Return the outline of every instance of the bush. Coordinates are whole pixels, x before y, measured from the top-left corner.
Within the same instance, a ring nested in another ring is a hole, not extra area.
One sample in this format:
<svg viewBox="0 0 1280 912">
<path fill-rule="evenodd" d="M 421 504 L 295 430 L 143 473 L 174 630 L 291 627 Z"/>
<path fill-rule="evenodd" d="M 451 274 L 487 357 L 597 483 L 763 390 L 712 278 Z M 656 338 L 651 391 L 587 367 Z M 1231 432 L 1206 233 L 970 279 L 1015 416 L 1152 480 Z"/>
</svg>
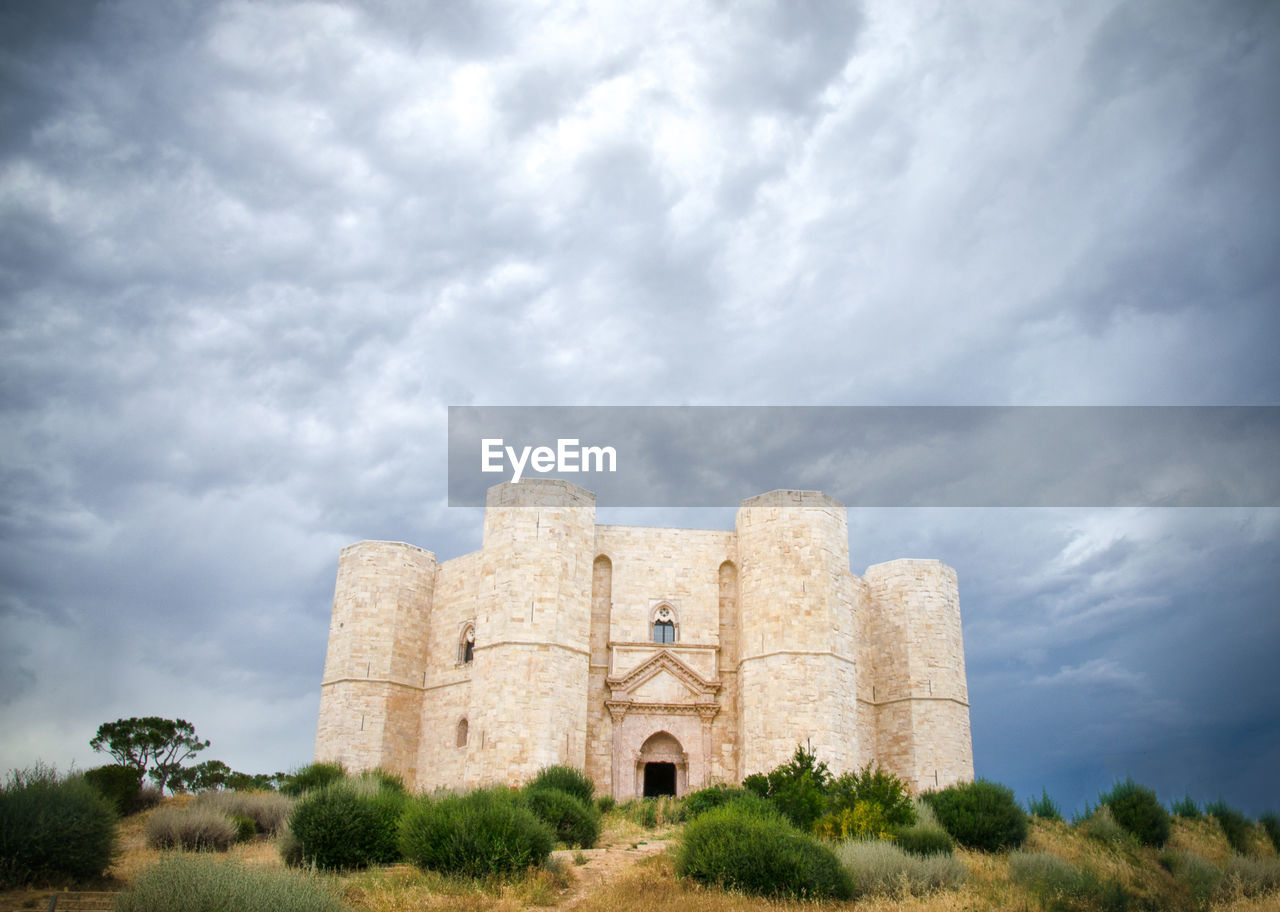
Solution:
<svg viewBox="0 0 1280 912">
<path fill-rule="evenodd" d="M 545 788 L 555 789 L 569 794 L 588 804 L 592 803 L 594 792 L 594 786 L 591 780 L 582 772 L 570 766 L 561 765 L 547 767 L 540 770 L 526 788 L 531 790 Z"/>
<path fill-rule="evenodd" d="M 756 815 L 731 804 L 705 812 L 686 826 L 677 857 L 676 874 L 707 885 L 767 896 L 787 896 L 813 899 L 850 898 L 853 891 L 852 880 L 831 850 L 814 838 L 797 831 L 777 817 Z"/>
<path fill-rule="evenodd" d="M 289 829 L 299 845 L 303 862 L 330 869 L 362 868 L 370 864 L 390 863 L 399 859 L 398 821 L 407 799 L 403 794 L 384 788 L 375 779 L 338 781 L 318 790 L 308 791 L 298 800 L 289 818 Z"/>
<path fill-rule="evenodd" d="M 287 824 L 281 832 L 278 841 L 278 850 L 284 864 L 288 867 L 301 867 L 304 863 L 301 843 L 288 828 Z"/>
<path fill-rule="evenodd" d="M 744 787 L 770 800 L 787 819 L 804 832 L 810 832 L 823 814 L 827 803 L 826 790 L 832 778 L 825 762 L 818 761 L 815 753 L 798 744 L 791 760 L 777 767 L 765 776 L 754 774 L 744 780 Z"/>
<path fill-rule="evenodd" d="M 228 814 L 212 807 L 192 806 L 188 808 L 164 807 L 155 811 L 147 821 L 146 834 L 147 844 L 153 848 L 162 849 L 180 848 L 191 850 L 225 851 L 235 843 L 241 830 Z"/>
<path fill-rule="evenodd" d="M 552 829 L 519 801 L 516 795 L 506 788 L 497 787 L 439 799 L 421 798 L 411 801 L 401 819 L 399 833 L 401 851 L 406 859 L 421 868 L 448 874 L 479 877 L 495 874 L 509 874 L 545 864 L 556 842 Z"/>
<path fill-rule="evenodd" d="M 964 879 L 968 871 L 962 862 L 950 856 L 938 856 L 922 857 L 908 853 L 894 843 L 881 840 L 850 840 L 838 846 L 835 851 L 838 858 L 853 879 L 856 896 L 921 894 L 937 889 L 956 888 Z"/>
<path fill-rule="evenodd" d="M 1089 867 L 1079 868 L 1049 853 L 1015 851 L 1010 854 L 1010 873 L 1013 880 L 1023 885 L 1037 897 L 1044 909 L 1054 910 L 1128 909 L 1130 898 L 1120 883 L 1104 881 Z"/>
<path fill-rule="evenodd" d="M 254 866 L 250 867 L 197 855 L 176 855 L 165 858 L 138 876 L 133 885 L 116 898 L 114 909 L 118 912 L 206 912 L 217 909 L 233 909 L 237 912 L 342 912 L 341 903 L 316 880 L 296 873 Z"/>
<path fill-rule="evenodd" d="M 1207 905 L 1217 890 L 1223 878 L 1223 872 L 1200 855 L 1187 851 L 1167 851 L 1161 855 L 1160 862 L 1176 879 L 1185 885 L 1195 906 L 1199 908 Z"/>
<path fill-rule="evenodd" d="M 0 884 L 10 886 L 66 879 L 86 879 L 100 876 L 111 864 L 116 848 L 116 814 L 110 802 L 81 776 L 60 777 L 52 767 L 38 765 L 30 770 L 14 770 L 0 789 Z"/>
<path fill-rule="evenodd" d="M 1187 819 L 1200 819 L 1202 815 L 1200 808 L 1188 793 L 1183 799 L 1172 801 L 1170 808 L 1173 815 Z"/>
<path fill-rule="evenodd" d="M 1078 824 L 1080 831 L 1090 838 L 1107 845 L 1115 845 L 1125 842 L 1131 838 L 1130 834 L 1116 822 L 1110 807 L 1104 804 L 1100 806 Z"/>
<path fill-rule="evenodd" d="M 545 786 L 526 789 L 524 793 L 524 801 L 537 817 L 549 825 L 555 833 L 557 840 L 569 846 L 592 848 L 598 840 L 601 828 L 600 814 L 593 804 L 585 802 L 576 796 L 555 788 Z"/>
<path fill-rule="evenodd" d="M 938 821 L 936 816 L 930 807 L 922 801 L 916 801 L 916 822 L 908 827 L 898 828 L 895 833 L 895 842 L 901 848 L 916 855 L 925 856 L 936 854 L 952 854 L 954 849 L 954 841 Z"/>
<path fill-rule="evenodd" d="M 85 780 L 109 801 L 120 816 L 126 816 L 137 812 L 142 809 L 142 772 L 134 767 L 119 765 L 106 765 L 85 771 L 83 775 Z"/>
<path fill-rule="evenodd" d="M 1048 794 L 1046 789 L 1042 788 L 1042 794 L 1039 798 L 1031 799 L 1028 803 L 1028 813 L 1032 816 L 1047 820 L 1062 821 L 1063 816 L 1058 805 Z"/>
<path fill-rule="evenodd" d="M 1276 851 L 1280 853 L 1280 816 L 1273 812 L 1266 812 L 1258 818 L 1259 825 L 1268 837 Z"/>
<path fill-rule="evenodd" d="M 409 794 L 403 778 L 400 774 L 381 767 L 377 767 L 362 774 L 357 778 L 375 781 L 382 788 L 404 795 Z"/>
<path fill-rule="evenodd" d="M 254 819 L 241 814 L 234 814 L 229 817 L 237 829 L 237 841 L 247 841 L 251 840 L 256 836 L 258 831 Z"/>
<path fill-rule="evenodd" d="M 301 768 L 288 776 L 282 781 L 279 790 L 284 795 L 296 797 L 308 791 L 321 789 L 346 777 L 345 769 L 339 764 L 317 762 Z"/>
<path fill-rule="evenodd" d="M 192 806 L 212 808 L 230 816 L 242 815 L 253 821 L 256 832 L 272 835 L 279 833 L 284 827 L 294 804 L 294 800 L 274 792 L 258 791 L 244 792 L 224 791 L 220 792 L 207 792 L 197 796 Z"/>
<path fill-rule="evenodd" d="M 595 803 L 598 809 L 602 814 L 606 814 L 615 808 L 617 803 L 615 798 L 611 795 L 602 795 L 596 799 Z"/>
<path fill-rule="evenodd" d="M 1250 823 L 1242 812 L 1226 804 L 1220 797 L 1217 801 L 1206 804 L 1204 809 L 1205 813 L 1214 817 L 1232 848 L 1237 852 L 1243 853 L 1247 852 L 1249 840 Z"/>
<path fill-rule="evenodd" d="M 827 790 L 828 800 L 826 809 L 828 814 L 845 809 L 854 809 L 858 803 L 863 802 L 878 806 L 888 827 L 906 827 L 915 822 L 916 812 L 906 782 L 876 764 L 869 762 L 857 772 L 846 772 L 829 783 Z"/>
<path fill-rule="evenodd" d="M 683 801 L 685 820 L 691 820 L 703 813 L 714 808 L 719 807 L 734 800 L 753 793 L 741 788 L 734 788 L 722 783 L 684 795 Z"/>
<path fill-rule="evenodd" d="M 682 800 L 667 796 L 636 799 L 623 803 L 619 808 L 627 818 L 638 825 L 650 829 L 679 822 L 685 818 Z"/>
<path fill-rule="evenodd" d="M 1117 824 L 1136 837 L 1144 845 L 1159 847 L 1167 842 L 1171 833 L 1171 825 L 1168 813 L 1159 801 L 1154 791 L 1136 783 L 1129 777 L 1122 782 L 1117 782 L 1110 791 L 1099 796 L 1100 803 L 1109 807 Z"/>
<path fill-rule="evenodd" d="M 1249 858 L 1239 854 L 1233 854 L 1224 872 L 1224 877 L 1220 885 L 1219 893 L 1226 895 L 1256 896 L 1274 891 L 1280 890 L 1280 860 L 1272 858 L 1266 859 Z"/>
<path fill-rule="evenodd" d="M 1020 846 L 1026 839 L 1028 828 L 1027 817 L 1009 788 L 990 781 L 980 779 L 973 782 L 954 785 L 940 791 L 926 793 L 921 797 L 932 809 L 941 825 L 960 845 L 984 851 L 996 851 Z"/>
<path fill-rule="evenodd" d="M 144 785 L 137 796 L 137 811 L 139 812 L 159 806 L 164 799 L 158 788 L 153 785 Z"/>
<path fill-rule="evenodd" d="M 849 839 L 886 839 L 891 837 L 890 826 L 886 817 L 885 809 L 876 802 L 859 800 L 852 808 L 846 807 L 836 812 L 828 814 L 814 823 L 813 832 L 822 838 L 834 841 L 843 841 Z"/>
</svg>

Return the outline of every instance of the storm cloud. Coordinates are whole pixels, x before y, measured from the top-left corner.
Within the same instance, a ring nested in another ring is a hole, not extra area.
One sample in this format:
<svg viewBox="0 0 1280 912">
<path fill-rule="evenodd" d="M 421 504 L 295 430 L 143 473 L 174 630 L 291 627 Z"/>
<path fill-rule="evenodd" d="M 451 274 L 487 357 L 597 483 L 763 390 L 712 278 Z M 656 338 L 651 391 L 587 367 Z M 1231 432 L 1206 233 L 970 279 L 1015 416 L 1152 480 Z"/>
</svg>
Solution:
<svg viewBox="0 0 1280 912">
<path fill-rule="evenodd" d="M 98 723 L 130 714 L 183 716 L 214 744 L 208 753 L 249 772 L 287 769 L 310 759 L 337 549 L 356 539 L 405 540 L 449 558 L 479 546 L 480 511 L 447 506 L 447 406 L 510 405 L 1205 405 L 1279 405 L 1280 197 L 1280 9 L 1275 3 L 1114 0 L 1050 4 L 888 2 L 506 3 L 146 2 L 7 4 L 0 11 L 0 485 L 0 765 L 97 763 L 87 744 Z M 1063 508 L 860 508 L 850 511 L 852 569 L 896 557 L 940 557 L 960 572 L 977 772 L 1079 808 L 1117 775 L 1133 774 L 1169 796 L 1226 797 L 1253 812 L 1279 806 L 1280 714 L 1264 675 L 1278 641 L 1276 508 Z M 629 509 L 601 500 L 602 520 L 730 527 L 733 510 Z"/>
</svg>

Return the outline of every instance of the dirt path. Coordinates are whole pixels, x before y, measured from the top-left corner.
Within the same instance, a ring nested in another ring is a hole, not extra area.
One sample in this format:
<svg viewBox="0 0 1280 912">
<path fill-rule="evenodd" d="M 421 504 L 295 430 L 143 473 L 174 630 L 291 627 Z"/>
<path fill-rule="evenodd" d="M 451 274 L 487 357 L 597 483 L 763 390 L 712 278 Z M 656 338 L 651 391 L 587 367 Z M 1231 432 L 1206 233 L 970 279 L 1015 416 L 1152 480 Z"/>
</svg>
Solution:
<svg viewBox="0 0 1280 912">
<path fill-rule="evenodd" d="M 633 838 L 619 837 L 614 834 L 606 833 L 599 848 L 587 850 L 558 850 L 552 855 L 561 861 L 574 880 L 567 898 L 557 905 L 557 909 L 571 909 L 581 904 L 587 896 L 602 884 L 613 881 L 644 858 L 659 854 L 667 849 L 670 839 L 643 835 Z M 585 864 L 575 861 L 580 857 L 586 858 Z"/>
</svg>

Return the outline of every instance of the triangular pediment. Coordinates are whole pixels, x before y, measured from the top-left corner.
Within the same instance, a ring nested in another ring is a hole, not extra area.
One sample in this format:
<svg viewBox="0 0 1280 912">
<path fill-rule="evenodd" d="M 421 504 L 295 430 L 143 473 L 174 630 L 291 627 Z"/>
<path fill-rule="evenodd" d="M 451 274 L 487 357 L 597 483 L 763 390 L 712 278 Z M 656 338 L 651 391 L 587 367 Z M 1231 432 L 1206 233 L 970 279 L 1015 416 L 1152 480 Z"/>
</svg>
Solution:
<svg viewBox="0 0 1280 912">
<path fill-rule="evenodd" d="M 662 649 L 620 677 L 612 677 L 607 680 L 615 699 L 622 699 L 661 703 L 698 703 L 713 699 L 720 685 L 705 679 L 667 649 Z"/>
</svg>

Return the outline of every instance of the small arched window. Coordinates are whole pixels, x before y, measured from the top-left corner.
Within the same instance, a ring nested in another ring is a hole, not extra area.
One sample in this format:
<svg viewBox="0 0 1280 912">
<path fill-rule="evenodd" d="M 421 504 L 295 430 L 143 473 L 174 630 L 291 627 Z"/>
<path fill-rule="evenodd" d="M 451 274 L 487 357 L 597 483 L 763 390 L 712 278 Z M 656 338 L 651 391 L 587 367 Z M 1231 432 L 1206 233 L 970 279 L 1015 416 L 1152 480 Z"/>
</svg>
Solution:
<svg viewBox="0 0 1280 912">
<path fill-rule="evenodd" d="M 458 655 L 458 661 L 462 664 L 468 664 L 472 662 L 474 657 L 475 637 L 475 630 L 473 624 L 468 624 L 464 629 L 459 642 Z"/>
<path fill-rule="evenodd" d="M 665 604 L 658 607 L 653 613 L 652 638 L 654 643 L 676 643 L 677 626 L 675 613 L 670 606 Z"/>
<path fill-rule="evenodd" d="M 455 743 L 456 747 L 466 747 L 468 739 L 468 731 L 469 727 L 467 719 L 463 718 L 458 722 L 456 732 L 456 739 Z"/>
</svg>

